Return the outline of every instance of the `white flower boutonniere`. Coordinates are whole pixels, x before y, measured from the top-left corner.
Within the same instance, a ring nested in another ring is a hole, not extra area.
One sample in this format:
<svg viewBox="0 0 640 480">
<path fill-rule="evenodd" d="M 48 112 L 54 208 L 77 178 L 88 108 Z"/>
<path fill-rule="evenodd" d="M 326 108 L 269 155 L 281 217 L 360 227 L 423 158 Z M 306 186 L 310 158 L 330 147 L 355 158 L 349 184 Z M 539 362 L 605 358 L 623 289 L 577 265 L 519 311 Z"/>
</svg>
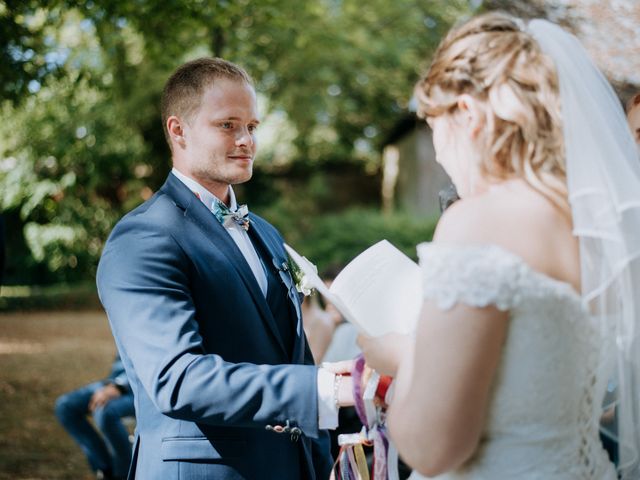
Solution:
<svg viewBox="0 0 640 480">
<path fill-rule="evenodd" d="M 290 271 L 296 287 L 296 290 L 306 296 L 309 296 L 313 290 L 313 286 L 309 278 L 295 261 L 288 254 L 288 262 Z M 303 257 L 306 262 L 314 269 L 316 274 L 318 270 L 316 266 Z"/>
</svg>

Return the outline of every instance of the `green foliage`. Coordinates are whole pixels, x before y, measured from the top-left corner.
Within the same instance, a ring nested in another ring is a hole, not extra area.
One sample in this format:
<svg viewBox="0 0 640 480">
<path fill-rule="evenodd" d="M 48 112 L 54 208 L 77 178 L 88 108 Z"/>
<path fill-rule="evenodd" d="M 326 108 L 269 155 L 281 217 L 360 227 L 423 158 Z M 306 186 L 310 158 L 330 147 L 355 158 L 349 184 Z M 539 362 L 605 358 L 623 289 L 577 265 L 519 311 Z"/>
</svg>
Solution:
<svg viewBox="0 0 640 480">
<path fill-rule="evenodd" d="M 256 80 L 258 90 L 268 98 L 270 110 L 284 112 L 295 132 L 295 161 L 312 162 L 353 157 L 376 163 L 385 135 L 407 105 L 412 93 L 412 86 L 441 37 L 451 24 L 471 11 L 469 0 L 437 2 L 370 0 L 365 7 L 358 0 L 312 0 L 301 2 L 290 0 L 229 0 L 213 2 L 190 0 L 155 2 L 147 0 L 138 2 L 120 1 L 79 3 L 78 11 L 93 23 L 104 49 L 113 51 L 120 64 L 119 72 L 136 79 L 134 72 L 152 64 L 163 79 L 178 64 L 189 58 L 210 54 L 221 56 L 245 66 Z"/>
<path fill-rule="evenodd" d="M 145 184 L 130 169 L 137 164 L 144 165 L 145 145 L 140 135 L 133 134 L 121 120 L 122 116 L 106 92 L 95 87 L 85 78 L 55 80 L 28 99 L 18 108 L 5 104 L 3 111 L 4 122 L 0 126 L 0 137 L 7 139 L 0 144 L 0 202 L 3 210 L 17 209 L 24 224 L 25 240 L 37 262 L 45 262 L 51 272 L 56 272 L 59 279 L 89 278 L 93 273 L 97 257 L 114 223 L 123 212 L 141 201 L 140 193 Z"/>
<path fill-rule="evenodd" d="M 9 257 L 10 272 L 31 272 L 31 282 L 91 278 L 104 241 L 116 220 L 158 188 L 169 170 L 169 156 L 159 119 L 159 95 L 169 72 L 186 60 L 205 55 L 218 55 L 245 66 L 254 78 L 264 109 L 261 143 L 266 146 L 259 155 L 256 178 L 302 167 L 307 171 L 328 165 L 355 164 L 370 177 L 377 172 L 385 136 L 405 110 L 415 81 L 448 26 L 472 10 L 473 1 L 371 0 L 365 5 L 355 0 L 220 0 L 212 3 L 195 0 L 152 1 L 0 0 L 0 97 L 3 122 L 0 126 L 0 204 L 12 221 L 19 218 L 21 235 L 11 235 L 9 250 L 22 252 L 28 244 L 31 258 Z M 335 184 L 315 173 L 304 198 L 285 185 L 262 190 L 264 197 L 251 193 L 252 203 L 273 214 L 283 230 L 302 231 L 286 212 L 288 204 L 302 205 L 308 219 L 314 218 L 336 195 Z M 45 265 L 50 275 L 45 278 L 36 267 Z M 369 196 L 365 201 L 354 194 L 354 203 L 369 203 Z"/>
<path fill-rule="evenodd" d="M 0 101 L 9 100 L 16 103 L 29 94 L 29 87 L 31 82 L 42 82 L 58 73 L 57 65 L 51 61 L 51 56 L 46 57 L 47 50 L 51 54 L 51 48 L 47 47 L 48 40 L 45 33 L 48 25 L 57 24 L 59 12 L 52 1 L 50 8 L 42 8 L 39 1 L 29 0 L 0 0 Z"/>
<path fill-rule="evenodd" d="M 404 213 L 397 213 L 387 216 L 377 210 L 356 208 L 340 213 L 321 216 L 314 219 L 310 228 L 302 235 L 297 235 L 293 232 L 284 232 L 288 242 L 298 251 L 318 266 L 319 272 L 330 272 L 336 273 L 363 250 L 381 240 L 386 239 L 411 258 L 416 259 L 416 245 L 432 238 L 437 219 L 420 218 Z"/>
</svg>

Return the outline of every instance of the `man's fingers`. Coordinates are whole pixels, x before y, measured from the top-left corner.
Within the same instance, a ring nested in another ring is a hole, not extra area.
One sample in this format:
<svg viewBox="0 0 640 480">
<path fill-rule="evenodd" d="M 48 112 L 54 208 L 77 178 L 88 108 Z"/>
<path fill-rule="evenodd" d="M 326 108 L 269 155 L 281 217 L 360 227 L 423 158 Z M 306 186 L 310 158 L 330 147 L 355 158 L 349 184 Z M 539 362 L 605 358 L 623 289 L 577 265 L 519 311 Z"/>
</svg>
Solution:
<svg viewBox="0 0 640 480">
<path fill-rule="evenodd" d="M 333 373 L 337 374 L 341 374 L 350 373 L 353 367 L 355 360 L 344 360 L 346 361 L 332 362 L 323 362 L 321 367 Z"/>
<path fill-rule="evenodd" d="M 350 377 L 343 377 L 339 387 L 338 396 L 338 403 L 340 407 L 351 406 L 355 404 L 353 391 L 353 378 L 349 376 Z"/>
<path fill-rule="evenodd" d="M 94 411 L 98 408 L 102 406 L 106 403 L 106 398 L 102 390 L 95 392 L 91 399 L 88 407 L 90 412 Z"/>
</svg>

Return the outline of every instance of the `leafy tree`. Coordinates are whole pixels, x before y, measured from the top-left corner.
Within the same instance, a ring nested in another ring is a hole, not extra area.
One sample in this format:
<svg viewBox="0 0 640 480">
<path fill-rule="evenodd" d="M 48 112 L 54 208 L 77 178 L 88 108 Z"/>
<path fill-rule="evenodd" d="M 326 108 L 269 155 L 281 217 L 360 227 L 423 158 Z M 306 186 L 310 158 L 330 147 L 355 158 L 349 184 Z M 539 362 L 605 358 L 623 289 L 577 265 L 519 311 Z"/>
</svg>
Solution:
<svg viewBox="0 0 640 480">
<path fill-rule="evenodd" d="M 173 69 L 183 61 L 203 55 L 219 55 L 245 66 L 254 77 L 268 114 L 263 136 L 267 138 L 258 163 L 259 175 L 281 174 L 283 168 L 314 172 L 314 183 L 325 169 L 351 163 L 370 173 L 377 171 L 385 135 L 406 109 L 414 83 L 436 45 L 450 24 L 471 11 L 470 1 L 402 0 L 371 0 L 364 5 L 356 0 L 219 0 L 213 3 L 200 0 L 106 0 L 0 1 L 0 88 L 3 120 L 0 133 L 0 198 L 3 209 L 21 230 L 30 252 L 29 268 L 42 263 L 52 275 L 44 280 L 90 278 L 104 241 L 117 218 L 157 189 L 168 172 L 169 159 L 159 119 L 158 104 L 162 84 Z M 269 211 L 286 202 L 273 200 L 287 194 L 287 187 L 274 187 L 251 201 Z M 309 216 L 318 215 L 313 198 L 309 198 Z"/>
<path fill-rule="evenodd" d="M 190 0 L 160 2 L 148 1 L 76 2 L 83 15 L 95 24 L 102 43 L 120 59 L 126 58 L 127 51 L 120 52 L 111 44 L 125 32 L 133 32 L 139 36 L 139 53 L 165 75 L 186 59 L 205 54 L 221 56 L 244 65 L 257 81 L 258 88 L 270 101 L 269 109 L 284 112 L 296 132 L 294 140 L 297 154 L 288 160 L 307 162 L 351 158 L 376 161 L 384 136 L 407 105 L 412 93 L 412 86 L 440 38 L 453 22 L 470 12 L 469 1 L 370 0 L 365 6 L 357 0 L 314 0 L 302 2 L 291 0 L 225 0 L 214 2 Z M 118 70 L 126 78 L 126 68 L 121 64 Z"/>
<path fill-rule="evenodd" d="M 115 205 L 126 209 L 138 204 L 146 191 L 142 177 L 146 171 L 143 163 L 145 146 L 140 134 L 133 134 L 121 120 L 122 116 L 105 91 L 92 86 L 90 80 L 66 78 L 52 82 L 25 101 L 23 107 L 14 112 L 5 106 L 0 134 L 5 140 L 2 146 L 1 198 L 4 209 L 17 209 L 24 223 L 25 238 L 35 260 L 46 263 L 50 271 L 59 272 L 59 279 L 72 279 L 92 274 L 96 259 L 111 228 L 123 211 Z M 132 167 L 134 175 L 129 174 Z"/>
<path fill-rule="evenodd" d="M 18 101 L 29 94 L 29 87 L 42 82 L 58 73 L 54 50 L 50 44 L 50 40 L 44 32 L 48 25 L 57 24 L 59 11 L 54 8 L 41 8 L 41 2 L 34 0 L 8 0 L 0 2 L 0 100 Z"/>
</svg>

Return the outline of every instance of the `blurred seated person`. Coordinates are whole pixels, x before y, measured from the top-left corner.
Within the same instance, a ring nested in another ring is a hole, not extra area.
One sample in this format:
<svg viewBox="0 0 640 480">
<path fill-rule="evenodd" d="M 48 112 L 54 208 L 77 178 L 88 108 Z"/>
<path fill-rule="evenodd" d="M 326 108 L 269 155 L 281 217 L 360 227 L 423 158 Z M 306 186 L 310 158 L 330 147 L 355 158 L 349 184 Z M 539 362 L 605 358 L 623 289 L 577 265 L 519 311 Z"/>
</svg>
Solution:
<svg viewBox="0 0 640 480">
<path fill-rule="evenodd" d="M 635 141 L 640 149 L 640 93 L 636 93 L 629 101 L 627 104 L 627 120 L 633 135 Z"/>
<path fill-rule="evenodd" d="M 99 479 L 122 479 L 126 478 L 131 460 L 131 446 L 127 429 L 122 422 L 123 417 L 134 417 L 134 398 L 120 357 L 116 356 L 109 375 L 106 379 L 89 384 L 59 397 L 56 402 L 55 409 L 56 417 L 86 455 L 91 468 Z M 89 419 L 89 414 L 93 419 L 93 426 Z"/>
<path fill-rule="evenodd" d="M 302 307 L 304 329 L 313 356 L 316 363 L 327 361 L 331 362 L 351 359 L 358 355 L 360 351 L 356 344 L 357 330 L 352 324 L 344 321 L 340 313 L 330 304 L 322 305 L 319 293 L 315 293 L 304 299 Z"/>
<path fill-rule="evenodd" d="M 310 296 L 305 297 L 302 305 L 303 325 L 315 363 L 349 360 L 357 356 L 361 352 L 356 343 L 358 331 L 353 325 L 345 321 L 339 311 L 322 297 L 319 293 L 314 291 Z M 325 283 L 329 287 L 342 268 L 336 267 L 331 267 L 321 273 Z"/>
<path fill-rule="evenodd" d="M 617 395 L 616 382 L 610 379 L 603 405 L 612 405 L 605 409 L 604 413 L 601 418 L 601 432 L 600 437 L 610 459 L 617 467 L 619 463 L 619 456 L 617 414 L 615 406 L 615 402 Z M 640 153 L 640 93 L 635 93 L 628 102 L 626 106 L 627 121 Z"/>
</svg>

